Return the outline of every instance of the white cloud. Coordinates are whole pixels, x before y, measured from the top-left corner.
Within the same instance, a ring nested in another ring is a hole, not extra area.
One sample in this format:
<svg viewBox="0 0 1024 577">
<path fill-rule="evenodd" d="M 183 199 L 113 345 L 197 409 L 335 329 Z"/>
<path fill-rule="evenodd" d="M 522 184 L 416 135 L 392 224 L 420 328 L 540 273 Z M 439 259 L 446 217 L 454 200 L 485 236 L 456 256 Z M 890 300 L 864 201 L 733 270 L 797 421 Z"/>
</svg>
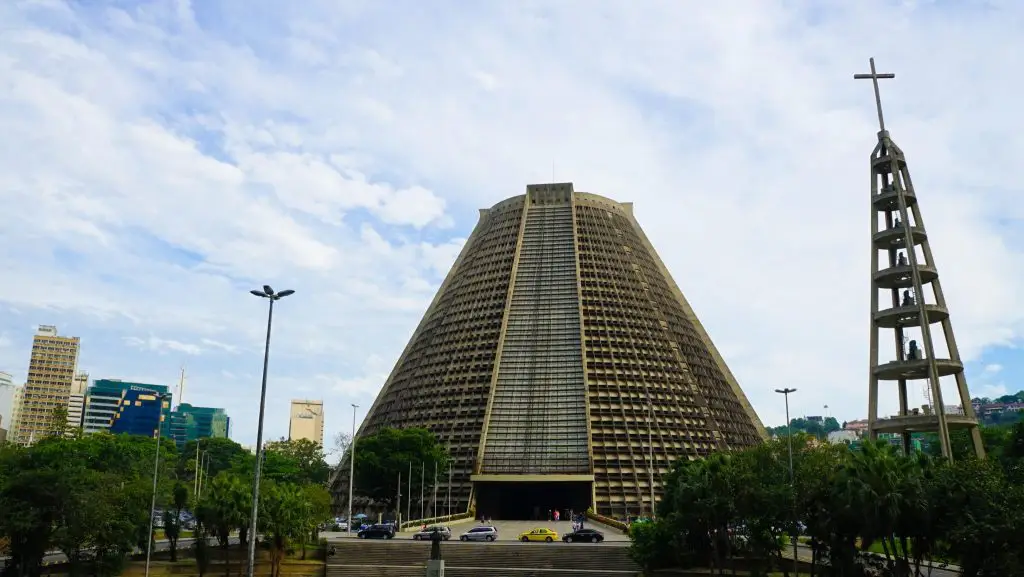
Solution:
<svg viewBox="0 0 1024 577">
<path fill-rule="evenodd" d="M 0 329 L 14 344 L 0 350 L 0 368 L 23 376 L 33 324 L 51 323 L 84 339 L 80 364 L 95 376 L 133 374 L 173 383 L 188 356 L 190 402 L 226 405 L 238 439 L 252 443 L 267 307 L 246 292 L 266 282 L 298 292 L 277 304 L 271 346 L 269 435 L 285 433 L 289 389 L 309 386 L 327 399 L 328 434 L 350 428 L 349 401 L 367 407 L 478 217 L 476 211 L 552 177 L 575 182 L 577 188 L 635 203 L 636 214 L 767 423 L 782 422 L 782 404 L 771 390 L 794 385 L 793 413 L 815 413 L 826 403 L 840 420 L 862 417 L 866 407 L 867 316 L 867 162 L 876 130 L 869 83 L 852 81 L 872 56 L 897 78 L 882 85 L 887 125 L 908 155 L 963 355 L 978 362 L 986 348 L 1019 343 L 1024 316 L 1015 298 L 1024 290 L 1021 110 L 1016 101 L 1024 51 L 1024 6 L 989 1 L 987 7 L 878 0 L 832 4 L 748 0 L 726 3 L 585 1 L 464 4 L 437 2 L 418 10 L 397 10 L 387 3 L 263 2 L 242 5 L 177 2 L 136 9 L 88 9 L 76 3 L 0 3 L 0 78 L 0 202 L 4 207 L 0 260 Z"/>
<path fill-rule="evenodd" d="M 984 367 L 983 371 L 987 374 L 995 374 L 1001 372 L 1003 368 L 1000 364 L 989 364 Z"/>
<path fill-rule="evenodd" d="M 190 343 L 184 343 L 176 340 L 168 339 L 163 339 L 152 336 L 147 338 L 131 337 L 124 337 L 124 343 L 129 346 L 140 349 L 162 353 L 173 352 L 183 353 L 187 355 L 197 355 L 202 354 L 203 350 L 199 345 Z"/>
</svg>

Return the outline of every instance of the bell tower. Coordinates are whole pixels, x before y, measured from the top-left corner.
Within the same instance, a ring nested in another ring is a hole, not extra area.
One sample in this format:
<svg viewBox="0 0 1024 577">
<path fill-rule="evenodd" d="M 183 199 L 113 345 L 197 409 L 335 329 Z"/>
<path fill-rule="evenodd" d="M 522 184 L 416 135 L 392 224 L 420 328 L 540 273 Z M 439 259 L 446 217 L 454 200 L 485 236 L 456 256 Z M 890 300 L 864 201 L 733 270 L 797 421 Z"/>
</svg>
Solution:
<svg viewBox="0 0 1024 577">
<path fill-rule="evenodd" d="M 904 450 L 910 452 L 912 432 L 937 432 L 943 457 L 951 460 L 950 429 L 969 429 L 977 457 L 984 458 L 984 450 L 938 272 L 905 156 L 885 128 L 877 80 L 895 78 L 894 74 L 878 74 L 872 57 L 869 74 L 855 74 L 854 79 L 872 79 L 879 124 L 878 141 L 870 157 L 871 191 L 871 289 L 868 428 L 870 438 L 875 440 L 880 432 L 902 434 Z M 878 418 L 878 404 L 880 382 L 886 394 L 892 394 L 893 384 L 899 399 L 899 410 L 896 416 Z M 940 383 L 945 377 L 955 381 L 962 411 L 947 412 Z M 926 403 L 920 407 L 909 407 L 908 388 L 911 381 L 921 382 Z M 883 330 L 891 336 L 896 359 L 880 362 L 880 336 Z M 942 343 L 936 343 L 933 328 L 941 327 Z"/>
</svg>

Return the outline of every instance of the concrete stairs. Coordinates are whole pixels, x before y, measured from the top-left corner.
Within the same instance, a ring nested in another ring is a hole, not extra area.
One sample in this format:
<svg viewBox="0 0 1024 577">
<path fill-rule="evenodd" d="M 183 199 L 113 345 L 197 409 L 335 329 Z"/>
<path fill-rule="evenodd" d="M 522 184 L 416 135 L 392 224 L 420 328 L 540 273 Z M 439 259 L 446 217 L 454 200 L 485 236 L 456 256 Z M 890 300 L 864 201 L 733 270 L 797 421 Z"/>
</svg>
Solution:
<svg viewBox="0 0 1024 577">
<path fill-rule="evenodd" d="M 495 543 L 466 543 L 450 541 L 443 544 L 441 549 L 445 564 L 445 577 L 634 577 L 640 574 L 640 568 L 628 557 L 628 547 L 613 545 L 499 542 Z M 390 577 L 422 577 L 425 573 L 425 564 L 430 552 L 430 543 L 401 540 L 387 541 L 343 539 L 330 542 L 337 554 L 327 560 L 327 577 L 371 576 Z"/>
</svg>

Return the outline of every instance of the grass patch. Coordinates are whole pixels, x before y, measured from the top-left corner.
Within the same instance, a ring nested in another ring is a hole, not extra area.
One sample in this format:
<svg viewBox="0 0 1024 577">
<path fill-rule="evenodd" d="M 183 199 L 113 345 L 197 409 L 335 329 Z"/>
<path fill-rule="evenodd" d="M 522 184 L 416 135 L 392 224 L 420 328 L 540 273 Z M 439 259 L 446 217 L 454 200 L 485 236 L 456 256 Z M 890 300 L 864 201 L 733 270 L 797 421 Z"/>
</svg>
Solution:
<svg viewBox="0 0 1024 577">
<path fill-rule="evenodd" d="M 193 531 L 183 530 L 179 534 L 179 539 L 189 539 L 193 537 Z M 163 530 L 157 529 L 155 532 L 155 538 L 157 541 L 166 540 L 166 536 Z"/>
<path fill-rule="evenodd" d="M 884 556 L 885 552 L 881 541 L 874 541 L 868 549 L 866 550 Z M 933 556 L 924 560 L 934 563 L 949 564 L 953 561 L 939 556 Z M 895 545 L 895 551 L 890 551 L 890 555 L 897 556 L 902 556 L 903 551 L 902 546 L 898 541 Z M 858 546 L 862 545 L 858 541 Z M 912 558 L 912 554 L 907 556 Z"/>
</svg>

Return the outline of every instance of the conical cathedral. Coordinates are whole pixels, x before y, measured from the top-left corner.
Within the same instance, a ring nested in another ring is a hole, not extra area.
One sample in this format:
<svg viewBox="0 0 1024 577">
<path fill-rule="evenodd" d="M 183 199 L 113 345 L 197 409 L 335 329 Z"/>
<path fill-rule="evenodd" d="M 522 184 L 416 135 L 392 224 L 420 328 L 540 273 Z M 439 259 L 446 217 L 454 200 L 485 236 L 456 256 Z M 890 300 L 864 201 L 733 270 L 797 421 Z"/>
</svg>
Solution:
<svg viewBox="0 0 1024 577">
<path fill-rule="evenodd" d="M 663 473 L 680 457 L 697 458 L 713 451 L 746 448 L 766 438 L 763 426 L 716 348 L 634 217 L 631 204 L 573 190 L 572 183 L 528 185 L 526 192 L 481 211 L 479 221 L 371 408 L 357 436 L 369 435 L 384 427 L 424 427 L 435 433 L 453 458 L 452 471 L 440 476 L 438 494 L 443 500 L 437 514 L 463 512 L 474 506 L 477 514 L 506 519 L 541 519 L 549 509 L 588 509 L 616 518 L 649 513 Z M 347 470 L 334 483 L 341 503 L 347 501 Z"/>
</svg>

